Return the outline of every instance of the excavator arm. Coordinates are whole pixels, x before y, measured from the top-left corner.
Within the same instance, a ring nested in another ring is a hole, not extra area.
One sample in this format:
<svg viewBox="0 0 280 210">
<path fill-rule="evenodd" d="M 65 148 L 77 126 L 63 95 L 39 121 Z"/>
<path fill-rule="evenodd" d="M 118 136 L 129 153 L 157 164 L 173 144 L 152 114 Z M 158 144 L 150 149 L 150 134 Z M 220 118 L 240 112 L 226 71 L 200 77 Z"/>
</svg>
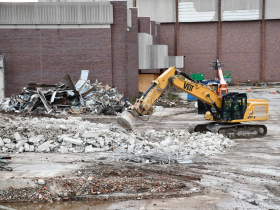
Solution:
<svg viewBox="0 0 280 210">
<path fill-rule="evenodd" d="M 247 99 L 247 95 L 244 93 L 240 93 L 234 92 L 221 95 L 221 91 L 217 93 L 208 86 L 206 86 L 193 80 L 185 73 L 173 67 L 171 67 L 167 70 L 156 79 L 142 96 L 142 97 L 135 102 L 135 104 L 130 106 L 121 116 L 117 117 L 117 123 L 123 127 L 129 129 L 133 129 L 133 122 L 135 118 L 145 114 L 149 111 L 160 96 L 171 86 L 172 86 L 195 97 L 205 103 L 209 112 L 206 112 L 205 119 L 215 122 L 205 124 L 191 125 L 189 128 L 189 132 L 201 132 L 210 131 L 216 133 L 220 133 L 231 138 L 236 138 L 243 137 L 247 138 L 264 136 L 267 132 L 266 126 L 257 124 L 253 125 L 245 124 L 241 124 L 240 122 L 267 120 L 268 118 L 268 103 L 266 100 L 252 99 Z"/>
<path fill-rule="evenodd" d="M 171 67 L 161 75 L 155 80 L 153 81 L 151 85 L 147 90 L 142 96 L 141 98 L 137 100 L 134 106 L 135 111 L 140 115 L 148 111 L 162 94 L 171 86 L 173 86 L 193 96 L 207 104 L 211 106 L 215 107 L 216 111 L 220 112 L 222 101 L 214 91 L 209 88 L 202 85 L 198 83 L 191 79 L 188 75 L 174 67 Z M 175 75 L 176 70 L 180 75 Z"/>
</svg>

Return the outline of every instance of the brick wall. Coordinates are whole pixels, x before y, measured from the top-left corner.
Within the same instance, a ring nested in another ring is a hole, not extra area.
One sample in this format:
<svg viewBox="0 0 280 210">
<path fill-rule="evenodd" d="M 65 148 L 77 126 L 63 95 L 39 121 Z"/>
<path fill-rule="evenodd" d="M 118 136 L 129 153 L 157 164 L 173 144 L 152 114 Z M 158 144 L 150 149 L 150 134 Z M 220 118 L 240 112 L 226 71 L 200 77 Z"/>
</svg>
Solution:
<svg viewBox="0 0 280 210">
<path fill-rule="evenodd" d="M 138 20 L 138 29 L 139 33 L 146 33 L 151 34 L 151 32 L 150 27 L 151 29 L 150 22 L 150 17 L 139 17 Z"/>
<path fill-rule="evenodd" d="M 40 83 L 52 83 L 64 82 L 62 77 L 68 72 L 74 81 L 78 80 L 80 76 L 80 70 L 90 70 L 89 75 L 89 79 L 93 82 L 97 79 L 104 84 L 112 85 L 111 46 L 111 29 L 0 29 L 0 54 L 5 54 L 6 74 L 6 95 L 8 98 L 12 94 L 20 94 L 22 87 L 26 86 L 27 81 L 34 81 Z"/>
<path fill-rule="evenodd" d="M 148 17 L 137 17 L 137 9 L 132 8 L 132 28 L 127 29 L 127 6 L 125 1 L 113 1 L 114 21 L 110 28 L 78 29 L 0 29 L 0 54 L 5 54 L 6 70 L 6 95 L 19 94 L 28 81 L 34 81 L 40 83 L 53 83 L 64 82 L 62 78 L 66 73 L 70 74 L 75 82 L 80 76 L 80 70 L 85 69 L 90 70 L 89 79 L 93 82 L 97 79 L 105 85 L 116 86 L 120 93 L 126 92 L 128 96 L 138 96 L 138 32 L 151 33 L 154 38 L 154 43 L 168 45 L 168 54 L 171 56 L 175 55 L 175 30 L 174 23 L 167 23 L 157 24 Z M 233 82 L 252 80 L 256 81 L 260 80 L 261 21 L 241 21 L 237 22 L 222 22 L 221 51 L 220 59 L 224 64 L 223 70 L 231 70 Z M 179 23 L 177 46 L 178 56 L 185 56 L 185 66 L 183 70 L 188 73 L 204 73 L 207 79 L 213 79 L 217 76 L 215 71 L 209 70 L 208 64 L 217 58 L 217 42 L 218 36 L 216 22 L 206 23 Z M 279 46 L 280 20 L 266 20 L 265 51 L 265 81 L 280 81 L 280 77 L 278 73 L 280 66 L 280 51 Z M 151 73 L 157 72 L 161 70 L 147 70 L 141 73 Z"/>
<path fill-rule="evenodd" d="M 261 65 L 260 61 L 261 55 L 261 21 L 240 21 L 236 22 L 222 22 L 222 27 L 220 55 L 220 60 L 224 65 L 223 70 L 232 70 L 232 81 L 237 82 L 243 82 L 249 80 L 253 82 L 260 81 L 260 77 Z M 217 31 L 218 30 L 216 22 L 206 23 L 179 23 L 178 46 L 178 56 L 185 56 L 184 61 L 185 66 L 183 70 L 187 73 L 204 73 L 207 79 L 214 79 L 217 75 L 215 70 L 209 70 L 209 63 L 217 59 L 218 46 L 217 45 L 218 36 Z M 280 76 L 278 73 L 280 66 L 280 52 L 279 48 L 280 40 L 279 36 L 280 32 L 280 20 L 266 20 L 266 40 L 265 44 L 266 48 L 265 55 L 265 67 L 264 71 L 266 76 L 266 82 L 273 81 L 280 81 Z M 160 44 L 168 44 L 169 55 L 174 55 L 174 24 L 170 23 L 164 23 L 159 25 L 160 38 L 159 36 Z"/>
<path fill-rule="evenodd" d="M 121 92 L 127 92 L 128 87 L 127 84 L 127 33 L 126 35 L 127 27 L 127 7 L 126 2 L 122 1 L 123 2 L 117 2 L 115 1 L 110 3 L 114 4 L 113 5 L 113 15 L 114 23 L 111 27 L 111 31 L 112 35 L 111 39 L 112 49 L 112 58 L 113 80 L 113 85 L 117 87 L 117 89 Z"/>
<path fill-rule="evenodd" d="M 163 45 L 168 45 L 168 55 L 170 56 L 174 56 L 174 33 L 175 27 L 174 29 L 174 24 L 170 23 L 171 24 L 167 23 L 168 24 L 161 24 L 160 26 L 160 30 L 157 31 L 160 31 L 160 44 Z"/>
<path fill-rule="evenodd" d="M 138 24 L 137 9 L 132 9 L 132 26 L 128 32 L 127 28 L 127 3 L 123 1 L 118 2 L 112 2 L 114 13 L 114 24 L 109 28 L 79 29 L 0 29 L 0 54 L 5 54 L 6 68 L 6 95 L 8 98 L 12 94 L 19 94 L 28 81 L 34 81 L 40 83 L 53 83 L 64 82 L 63 77 L 66 73 L 70 74 L 74 82 L 79 79 L 81 69 L 90 70 L 89 74 L 89 78 L 93 83 L 96 79 L 104 85 L 116 86 L 119 92 L 123 93 L 126 92 L 128 96 L 138 96 Z M 144 23 L 143 27 L 149 28 Z"/>
<path fill-rule="evenodd" d="M 128 85 L 128 89 L 127 91 L 129 96 L 134 97 L 138 96 L 139 90 L 138 67 L 139 67 L 138 58 L 138 24 L 137 9 L 135 8 L 131 8 L 132 18 L 132 26 L 129 30 L 128 34 L 127 35 L 127 41 L 128 45 L 127 49 L 128 61 L 127 65 L 128 81 L 127 80 Z"/>
<path fill-rule="evenodd" d="M 214 79 L 216 76 L 216 71 L 212 70 L 209 70 L 209 63 L 216 60 L 217 38 L 217 23 L 181 23 L 178 38 L 179 36 L 178 45 L 178 56 L 185 56 L 184 61 L 184 72 L 189 74 L 194 73 L 203 73 L 207 79 Z"/>
<path fill-rule="evenodd" d="M 224 64 L 223 70 L 232 70 L 232 81 L 238 82 L 239 81 L 248 81 L 246 80 L 255 81 L 260 81 L 260 41 L 261 21 L 240 22 L 222 22 L 222 45 L 221 60 Z"/>
<path fill-rule="evenodd" d="M 280 80 L 280 73 L 279 75 L 280 69 L 280 21 L 278 20 L 268 20 L 270 21 L 266 21 L 266 48 L 265 69 L 265 76 L 267 81 L 279 82 Z"/>
</svg>

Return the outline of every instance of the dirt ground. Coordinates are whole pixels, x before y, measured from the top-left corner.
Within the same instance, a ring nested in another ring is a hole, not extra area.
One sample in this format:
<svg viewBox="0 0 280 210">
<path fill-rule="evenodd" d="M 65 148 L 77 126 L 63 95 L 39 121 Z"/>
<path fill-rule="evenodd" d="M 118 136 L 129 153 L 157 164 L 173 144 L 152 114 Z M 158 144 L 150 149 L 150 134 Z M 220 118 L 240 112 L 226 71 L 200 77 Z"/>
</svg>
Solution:
<svg viewBox="0 0 280 210">
<path fill-rule="evenodd" d="M 269 130 L 264 138 L 242 139 L 236 139 L 236 147 L 228 149 L 223 153 L 208 157 L 202 156 L 193 156 L 187 164 L 155 165 L 141 163 L 117 162 L 105 161 L 104 156 L 108 157 L 111 153 L 103 154 L 103 159 L 99 153 L 94 154 L 48 154 L 34 153 L 14 154 L 10 165 L 16 169 L 12 172 L 0 171 L 1 186 L 5 180 L 22 179 L 28 179 L 35 181 L 41 178 L 45 179 L 45 184 L 35 188 L 10 188 L 0 192 L 0 209 L 78 209 L 108 209 L 112 210 L 123 209 L 135 210 L 144 209 L 152 210 L 177 209 L 280 209 L 280 126 L 279 116 L 280 110 L 280 93 L 274 94 L 274 90 L 280 90 L 279 86 L 260 88 L 251 87 L 251 92 L 247 91 L 248 87 L 231 87 L 230 92 L 248 92 L 248 98 L 268 99 L 269 105 L 269 120 L 255 123 L 265 124 Z M 181 112 L 172 116 L 164 114 L 171 108 L 166 108 L 162 115 L 150 117 L 149 121 L 144 122 L 137 118 L 135 125 L 135 130 L 144 131 L 150 128 L 157 130 L 170 129 L 188 129 L 190 124 L 202 122 L 204 117 L 195 113 Z M 83 116 L 84 118 L 93 122 L 106 123 L 116 123 L 114 117 L 102 116 L 95 117 Z M 20 202 L 15 203 L 10 201 L 33 201 L 24 203 Z M 45 199 L 46 203 L 41 203 L 40 196 Z"/>
</svg>

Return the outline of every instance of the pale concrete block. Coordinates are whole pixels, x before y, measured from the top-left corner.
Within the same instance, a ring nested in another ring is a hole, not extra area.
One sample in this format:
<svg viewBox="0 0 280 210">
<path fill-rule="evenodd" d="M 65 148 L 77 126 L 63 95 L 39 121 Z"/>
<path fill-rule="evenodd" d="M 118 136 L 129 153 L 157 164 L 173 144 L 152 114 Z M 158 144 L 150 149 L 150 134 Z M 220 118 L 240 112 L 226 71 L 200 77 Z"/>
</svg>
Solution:
<svg viewBox="0 0 280 210">
<path fill-rule="evenodd" d="M 165 147 L 171 144 L 171 140 L 170 139 L 166 139 L 166 140 L 160 142 L 160 145 Z"/>
<path fill-rule="evenodd" d="M 2 152 L 5 153 L 9 150 L 8 149 L 7 147 L 2 147 Z"/>
<path fill-rule="evenodd" d="M 132 153 L 134 151 L 135 145 L 131 145 L 127 147 L 129 148 L 126 150 L 130 153 Z"/>
<path fill-rule="evenodd" d="M 21 135 L 17 132 L 16 131 L 13 135 L 16 140 L 17 141 L 22 140 L 22 139 Z"/>
<path fill-rule="evenodd" d="M 181 148 L 177 145 L 171 145 L 169 148 L 172 150 L 179 150 Z"/>
<path fill-rule="evenodd" d="M 24 151 L 24 147 L 22 145 L 18 150 L 19 153 L 22 153 Z"/>
<path fill-rule="evenodd" d="M 44 139 L 44 135 L 39 135 L 37 136 L 31 137 L 29 140 L 29 142 L 34 142 L 32 143 L 37 144 Z"/>
<path fill-rule="evenodd" d="M 67 130 L 67 127 L 64 125 L 59 125 L 59 128 L 62 130 Z"/>
<path fill-rule="evenodd" d="M 30 145 L 29 147 L 29 151 L 32 152 L 36 151 L 35 150 L 35 149 L 34 145 Z"/>
<path fill-rule="evenodd" d="M 71 148 L 67 151 L 71 152 L 74 152 L 75 148 Z"/>
<path fill-rule="evenodd" d="M 75 139 L 68 137 L 66 137 L 62 140 L 65 142 L 77 145 L 82 145 L 83 143 L 83 141 L 81 140 Z"/>
<path fill-rule="evenodd" d="M 16 145 L 12 143 L 8 144 L 5 144 L 5 147 L 9 149 L 15 149 L 16 147 Z"/>
<path fill-rule="evenodd" d="M 49 147 L 52 145 L 53 141 L 49 141 L 45 142 L 39 146 L 38 146 L 36 151 L 38 152 L 49 151 Z"/>
<path fill-rule="evenodd" d="M 104 132 L 94 131 L 88 131 L 90 132 L 86 132 L 81 135 L 85 138 L 97 138 Z"/>
<path fill-rule="evenodd" d="M 24 149 L 26 152 L 30 151 L 30 147 L 28 143 L 25 143 L 24 145 Z"/>
<path fill-rule="evenodd" d="M 50 145 L 50 150 L 54 150 L 54 148 L 58 147 L 60 144 L 56 142 L 55 143 Z"/>
<path fill-rule="evenodd" d="M 105 143 L 103 138 L 100 138 L 99 140 L 99 144 L 101 148 L 103 148 Z"/>
<path fill-rule="evenodd" d="M 20 141 L 16 144 L 16 148 L 20 148 L 22 146 L 26 143 L 26 140 L 22 140 Z"/>
<path fill-rule="evenodd" d="M 4 138 L 3 141 L 5 144 L 10 144 L 11 143 L 11 139 L 7 138 Z"/>
<path fill-rule="evenodd" d="M 45 184 L 45 181 L 42 179 L 38 179 L 38 184 L 43 185 Z"/>
<path fill-rule="evenodd" d="M 4 142 L 0 136 L 0 147 L 4 146 Z"/>
<path fill-rule="evenodd" d="M 144 150 L 148 152 L 150 149 L 150 147 L 149 146 L 145 146 L 144 149 Z"/>
<path fill-rule="evenodd" d="M 28 135 L 29 139 L 30 138 L 35 136 L 35 133 L 34 132 L 30 132 Z"/>
<path fill-rule="evenodd" d="M 12 188 L 11 187 L 15 189 L 24 188 L 35 188 L 37 186 L 32 180 L 28 179 L 0 179 L 0 190 L 8 189 Z"/>
<path fill-rule="evenodd" d="M 103 148 L 93 148 L 92 145 L 90 145 L 85 148 L 85 153 L 98 152 L 102 152 L 106 150 Z"/>
<path fill-rule="evenodd" d="M 57 150 L 61 153 L 68 153 L 69 151 L 70 150 L 66 147 L 62 146 Z"/>
<path fill-rule="evenodd" d="M 49 123 L 47 126 L 46 124 L 46 129 L 51 129 L 52 127 L 51 123 L 50 125 Z"/>
</svg>

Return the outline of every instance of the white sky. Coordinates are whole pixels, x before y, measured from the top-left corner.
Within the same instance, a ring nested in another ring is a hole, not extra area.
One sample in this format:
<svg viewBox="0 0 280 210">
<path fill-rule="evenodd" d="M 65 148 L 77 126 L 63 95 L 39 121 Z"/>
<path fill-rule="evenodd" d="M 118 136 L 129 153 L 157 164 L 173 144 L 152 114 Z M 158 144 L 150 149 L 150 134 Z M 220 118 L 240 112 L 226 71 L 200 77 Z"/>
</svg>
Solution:
<svg viewBox="0 0 280 210">
<path fill-rule="evenodd" d="M 0 2 L 38 2 L 38 0 L 0 0 Z"/>
</svg>

